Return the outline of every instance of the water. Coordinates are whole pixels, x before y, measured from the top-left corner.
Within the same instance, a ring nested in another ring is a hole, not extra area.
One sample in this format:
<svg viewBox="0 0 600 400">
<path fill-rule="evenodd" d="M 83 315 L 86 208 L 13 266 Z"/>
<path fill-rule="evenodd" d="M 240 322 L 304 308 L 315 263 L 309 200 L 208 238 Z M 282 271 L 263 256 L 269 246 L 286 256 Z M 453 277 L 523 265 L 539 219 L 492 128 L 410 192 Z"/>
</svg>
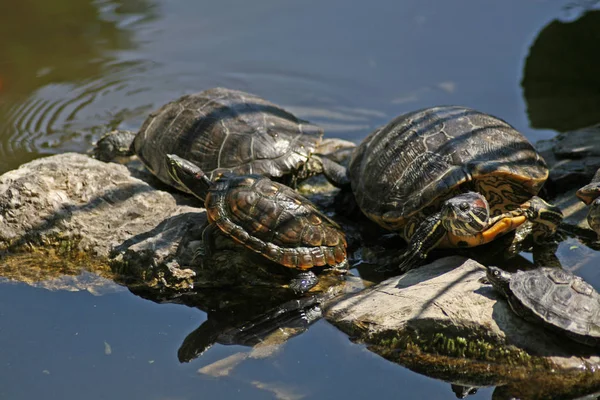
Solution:
<svg viewBox="0 0 600 400">
<path fill-rule="evenodd" d="M 137 129 L 149 111 L 183 94 L 221 85 L 255 93 L 325 127 L 328 135 L 356 141 L 402 112 L 437 104 L 461 104 L 494 114 L 510 122 L 532 141 L 551 137 L 558 131 L 599 122 L 598 79 L 590 70 L 588 76 L 560 68 L 560 54 L 546 60 L 544 46 L 529 65 L 538 65 L 524 84 L 535 83 L 524 93 L 521 84 L 530 47 L 551 20 L 575 21 L 598 2 L 513 0 L 500 2 L 421 0 L 375 0 L 360 3 L 337 0 L 295 2 L 275 0 L 222 0 L 218 2 L 191 0 L 55 0 L 0 3 L 0 155 L 0 173 L 40 156 L 69 151 L 85 152 L 102 133 L 114 127 Z M 216 346 L 190 364 L 179 364 L 176 354 L 181 341 L 206 318 L 205 313 L 179 305 L 158 305 L 125 291 L 97 296 L 84 292 L 51 291 L 22 284 L 2 284 L 0 292 L 0 398 L 13 399 L 146 398 L 150 399 L 233 398 L 389 398 L 454 398 L 448 384 L 419 375 L 375 356 L 322 320 L 302 335 L 293 338 L 277 354 L 266 359 L 246 359 L 226 377 L 214 378 L 196 372 L 205 365 L 247 349 L 236 346 Z M 562 59 L 578 60 L 579 65 L 598 65 L 597 36 L 561 35 L 572 53 Z M 600 275 L 593 266 L 599 259 L 595 255 L 577 270 L 599 289 Z M 484 388 L 471 398 L 489 398 L 492 390 Z M 588 11 L 584 16 L 593 22 L 599 12 Z M 565 259 L 571 245 L 560 246 Z"/>
</svg>

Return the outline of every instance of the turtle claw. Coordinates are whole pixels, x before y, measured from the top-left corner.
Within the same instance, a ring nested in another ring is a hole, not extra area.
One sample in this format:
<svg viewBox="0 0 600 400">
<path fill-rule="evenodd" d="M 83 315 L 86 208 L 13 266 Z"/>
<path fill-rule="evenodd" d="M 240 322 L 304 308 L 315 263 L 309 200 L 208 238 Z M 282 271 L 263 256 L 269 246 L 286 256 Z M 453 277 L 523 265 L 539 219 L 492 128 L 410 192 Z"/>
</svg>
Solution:
<svg viewBox="0 0 600 400">
<path fill-rule="evenodd" d="M 201 245 L 193 252 L 192 262 L 196 262 L 197 258 L 198 259 L 202 260 L 206 255 L 207 253 L 205 247 L 206 246 Z"/>
</svg>

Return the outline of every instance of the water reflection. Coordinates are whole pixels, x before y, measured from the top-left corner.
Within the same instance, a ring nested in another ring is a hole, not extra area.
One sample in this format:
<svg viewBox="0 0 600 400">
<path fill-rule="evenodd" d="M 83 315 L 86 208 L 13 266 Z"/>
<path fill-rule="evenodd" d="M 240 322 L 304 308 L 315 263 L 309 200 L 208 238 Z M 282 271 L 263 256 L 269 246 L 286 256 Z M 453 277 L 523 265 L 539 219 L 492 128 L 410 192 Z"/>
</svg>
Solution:
<svg viewBox="0 0 600 400">
<path fill-rule="evenodd" d="M 586 11 L 580 18 L 572 22 L 553 21 L 540 32 L 530 49 L 525 64 L 522 83 L 528 114 L 532 127 L 565 131 L 585 127 L 600 122 L 600 78 L 596 67 L 600 62 L 600 10 Z"/>
<path fill-rule="evenodd" d="M 134 61 L 117 61 L 117 52 L 133 49 L 136 45 L 132 29 L 140 24 L 156 18 L 155 5 L 143 0 L 85 1 L 58 0 L 50 2 L 39 0 L 34 0 L 22 3 L 4 2 L 0 7 L 0 52 L 2 59 L 0 66 L 0 119 L 4 122 L 0 128 L 0 170 L 5 170 L 19 163 L 36 157 L 35 152 L 47 153 L 68 141 L 73 142 L 86 140 L 79 131 L 84 127 L 89 129 L 119 120 L 119 116 L 94 118 L 75 124 L 78 114 L 98 97 L 115 90 L 124 90 L 129 75 L 141 72 L 138 63 Z M 63 146 L 60 150 L 69 150 L 68 146 Z"/>
</svg>

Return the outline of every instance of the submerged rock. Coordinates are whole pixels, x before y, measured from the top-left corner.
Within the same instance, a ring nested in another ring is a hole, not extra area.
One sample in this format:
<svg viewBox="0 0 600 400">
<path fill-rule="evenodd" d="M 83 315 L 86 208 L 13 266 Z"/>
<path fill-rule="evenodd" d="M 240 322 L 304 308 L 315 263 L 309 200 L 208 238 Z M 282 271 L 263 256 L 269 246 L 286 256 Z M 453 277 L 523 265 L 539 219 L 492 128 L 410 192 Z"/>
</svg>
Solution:
<svg viewBox="0 0 600 400">
<path fill-rule="evenodd" d="M 508 304 L 490 285 L 482 282 L 485 272 L 484 267 L 473 260 L 455 256 L 441 259 L 420 268 L 410 271 L 406 275 L 392 278 L 336 303 L 326 310 L 325 318 L 358 342 L 366 343 L 371 351 L 418 372 L 451 382 L 477 386 L 511 384 L 516 392 L 526 383 L 552 381 L 554 390 L 569 392 L 572 388 L 591 389 L 600 385 L 600 359 L 598 350 L 580 345 L 541 327 L 527 322 L 513 313 Z M 538 390 L 544 390 L 544 386 L 538 386 Z"/>
<path fill-rule="evenodd" d="M 23 253 L 14 254 L 8 257 L 3 257 L 0 264 L 0 281 L 4 283 L 24 283 L 30 286 L 53 291 L 86 291 L 93 295 L 101 295 L 128 290 L 115 282 L 115 275 L 108 265 L 102 263 L 92 264 L 60 255 L 51 249 L 47 249 L 43 252 Z"/>
</svg>

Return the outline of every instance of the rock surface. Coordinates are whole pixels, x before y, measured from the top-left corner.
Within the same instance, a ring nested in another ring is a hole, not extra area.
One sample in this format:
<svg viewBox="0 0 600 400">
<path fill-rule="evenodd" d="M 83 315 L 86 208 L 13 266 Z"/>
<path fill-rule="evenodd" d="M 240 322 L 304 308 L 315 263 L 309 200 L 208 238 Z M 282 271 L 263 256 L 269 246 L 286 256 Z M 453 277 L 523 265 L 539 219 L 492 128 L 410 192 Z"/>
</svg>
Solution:
<svg viewBox="0 0 600 400">
<path fill-rule="evenodd" d="M 205 287 L 240 286 L 263 286 L 280 287 L 290 282 L 289 269 L 275 264 L 226 238 L 216 237 L 217 251 L 208 258 L 194 259 L 195 252 L 201 244 L 201 233 L 207 217 L 199 200 L 189 195 L 177 192 L 161 183 L 143 168 L 137 169 L 135 163 L 124 165 L 102 162 L 81 154 L 68 153 L 35 160 L 0 176 L 0 255 L 5 265 L 17 254 L 40 252 L 42 257 L 53 255 L 75 259 L 90 259 L 95 264 L 109 264 L 115 279 L 130 286 L 136 282 L 144 286 L 177 290 Z M 332 191 L 332 186 L 326 183 L 319 183 L 308 187 L 312 201 L 330 202 L 332 197 L 319 192 Z"/>
<path fill-rule="evenodd" d="M 68 153 L 35 160 L 0 176 L 0 248 L 13 252 L 30 248 L 58 247 L 70 254 L 82 254 L 101 259 L 107 259 L 113 256 L 113 266 L 126 267 L 132 275 L 147 280 L 160 279 L 166 274 L 175 281 L 188 282 L 194 275 L 192 270 L 179 269 L 177 265 L 166 266 L 173 258 L 180 240 L 190 227 L 204 222 L 204 216 L 198 208 L 187 205 L 190 201 L 185 196 L 154 189 L 145 181 L 138 178 L 125 166 L 113 163 L 104 163 L 81 154 Z"/>
<path fill-rule="evenodd" d="M 356 340 L 367 344 L 372 351 L 415 370 L 451 381 L 458 378 L 481 384 L 490 384 L 549 376 L 574 378 L 578 385 L 597 385 L 600 381 L 600 373 L 595 372 L 600 365 L 600 358 L 597 351 L 574 343 L 539 326 L 526 322 L 514 314 L 508 305 L 489 284 L 481 283 L 486 271 L 483 266 L 472 260 L 454 256 L 441 259 L 423 267 L 411 271 L 403 276 L 391 278 L 336 303 L 326 310 L 326 319 Z"/>
<path fill-rule="evenodd" d="M 549 140 L 537 141 L 536 147 L 551 168 L 547 186 L 553 196 L 574 188 L 578 188 L 588 183 L 600 166 L 600 125 L 595 125 L 587 128 L 561 133 Z"/>
</svg>

